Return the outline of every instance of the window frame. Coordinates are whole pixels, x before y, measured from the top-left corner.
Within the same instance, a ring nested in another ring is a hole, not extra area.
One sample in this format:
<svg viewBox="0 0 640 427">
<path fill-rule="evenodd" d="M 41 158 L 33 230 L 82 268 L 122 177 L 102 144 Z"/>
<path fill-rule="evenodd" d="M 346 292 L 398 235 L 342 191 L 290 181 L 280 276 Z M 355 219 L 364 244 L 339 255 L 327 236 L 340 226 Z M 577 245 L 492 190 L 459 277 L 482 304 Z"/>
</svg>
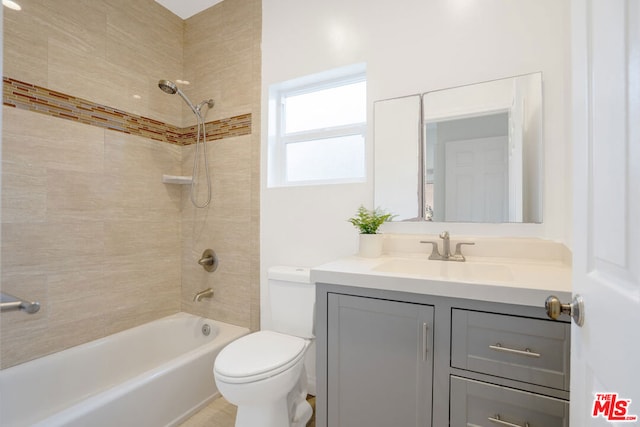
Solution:
<svg viewBox="0 0 640 427">
<path fill-rule="evenodd" d="M 350 72 L 334 73 L 328 77 L 326 72 L 305 78 L 282 83 L 271 88 L 269 100 L 270 105 L 269 112 L 270 118 L 269 122 L 268 179 L 268 187 L 289 187 L 298 186 L 365 182 L 367 173 L 366 156 L 366 141 L 367 119 L 366 114 L 363 122 L 285 133 L 286 125 L 286 99 L 292 97 L 367 81 L 365 68 L 361 66 L 354 71 L 352 67 L 348 68 Z M 292 144 L 339 137 L 362 135 L 364 147 L 362 162 L 363 166 L 362 176 L 342 178 L 326 178 L 290 181 L 287 175 L 287 145 Z M 368 109 L 365 96 L 365 111 Z"/>
</svg>

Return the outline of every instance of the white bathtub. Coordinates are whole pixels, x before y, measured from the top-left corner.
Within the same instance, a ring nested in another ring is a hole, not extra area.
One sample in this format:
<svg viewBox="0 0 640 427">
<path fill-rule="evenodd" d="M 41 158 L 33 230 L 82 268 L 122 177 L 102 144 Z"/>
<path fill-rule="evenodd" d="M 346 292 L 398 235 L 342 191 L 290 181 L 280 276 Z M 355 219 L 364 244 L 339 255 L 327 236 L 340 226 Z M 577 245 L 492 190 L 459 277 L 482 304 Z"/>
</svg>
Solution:
<svg viewBox="0 0 640 427">
<path fill-rule="evenodd" d="M 182 313 L 178 313 L 113 335 L 0 371 L 0 426 L 77 427 L 111 427 L 116 426 L 147 427 L 176 426 L 218 395 L 212 371 L 215 357 L 226 344 L 248 333 L 248 329 Z M 208 336 L 203 335 L 202 328 L 207 323 L 212 330 Z"/>
</svg>

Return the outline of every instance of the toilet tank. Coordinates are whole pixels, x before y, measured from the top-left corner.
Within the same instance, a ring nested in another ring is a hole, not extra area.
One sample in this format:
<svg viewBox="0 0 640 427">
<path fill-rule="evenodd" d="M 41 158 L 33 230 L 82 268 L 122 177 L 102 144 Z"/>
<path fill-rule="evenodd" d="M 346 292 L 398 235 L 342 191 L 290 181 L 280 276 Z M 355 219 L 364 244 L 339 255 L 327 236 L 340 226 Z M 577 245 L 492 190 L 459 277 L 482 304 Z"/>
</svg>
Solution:
<svg viewBox="0 0 640 427">
<path fill-rule="evenodd" d="M 268 278 L 269 298 L 272 317 L 272 330 L 286 334 L 306 338 L 314 338 L 315 307 L 315 285 L 310 282 L 310 272 L 308 268 L 282 266 L 275 266 L 268 269 Z"/>
</svg>

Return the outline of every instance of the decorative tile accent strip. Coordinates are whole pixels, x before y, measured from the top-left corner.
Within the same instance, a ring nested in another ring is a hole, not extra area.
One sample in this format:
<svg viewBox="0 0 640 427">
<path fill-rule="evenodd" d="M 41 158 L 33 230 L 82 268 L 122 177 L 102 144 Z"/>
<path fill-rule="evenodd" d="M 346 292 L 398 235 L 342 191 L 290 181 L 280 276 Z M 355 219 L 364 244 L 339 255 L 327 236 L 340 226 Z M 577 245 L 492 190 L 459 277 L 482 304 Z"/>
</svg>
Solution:
<svg viewBox="0 0 640 427">
<path fill-rule="evenodd" d="M 159 121 L 137 115 L 58 92 L 3 76 L 3 105 L 23 109 L 82 123 L 177 145 L 189 145 L 196 143 L 196 126 L 181 128 Z M 252 115 L 250 113 L 206 123 L 207 140 L 211 141 L 231 137 L 251 134 Z"/>
</svg>

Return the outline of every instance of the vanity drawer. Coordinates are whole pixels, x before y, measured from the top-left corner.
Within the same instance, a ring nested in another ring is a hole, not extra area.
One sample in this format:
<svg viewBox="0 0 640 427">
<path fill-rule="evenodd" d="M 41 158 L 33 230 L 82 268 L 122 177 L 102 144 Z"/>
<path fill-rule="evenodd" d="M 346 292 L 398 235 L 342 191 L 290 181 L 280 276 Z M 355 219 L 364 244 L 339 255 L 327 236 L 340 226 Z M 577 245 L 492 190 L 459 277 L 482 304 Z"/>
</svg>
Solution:
<svg viewBox="0 0 640 427">
<path fill-rule="evenodd" d="M 569 391 L 570 342 L 570 324 L 566 323 L 458 309 L 452 309 L 451 347 L 451 366 L 457 368 Z"/>
<path fill-rule="evenodd" d="M 451 381 L 450 408 L 450 427 L 480 426 L 495 427 L 505 426 L 556 427 L 569 427 L 569 402 L 563 400 L 481 382 L 452 376 Z"/>
</svg>

